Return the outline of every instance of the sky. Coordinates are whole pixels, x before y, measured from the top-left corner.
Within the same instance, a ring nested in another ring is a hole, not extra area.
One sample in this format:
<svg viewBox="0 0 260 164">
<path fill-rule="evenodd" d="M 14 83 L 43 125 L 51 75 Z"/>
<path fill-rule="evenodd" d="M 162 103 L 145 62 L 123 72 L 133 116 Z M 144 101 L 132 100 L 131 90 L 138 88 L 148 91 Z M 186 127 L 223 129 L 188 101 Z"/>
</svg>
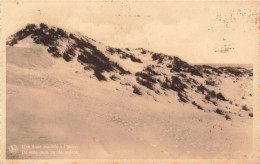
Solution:
<svg viewBox="0 0 260 164">
<path fill-rule="evenodd" d="M 193 63 L 242 63 L 249 64 L 258 59 L 257 22 L 257 11 L 258 1 L 246 2 L 213 2 L 194 2 L 182 1 L 161 2 L 155 1 L 151 2 L 139 1 L 135 2 L 125 1 L 97 1 L 93 2 L 87 1 L 61 1 L 57 2 L 48 0 L 43 2 L 35 0 L 20 1 L 6 0 L 2 4 L 4 23 L 4 29 L 5 37 L 9 36 L 25 26 L 26 24 L 33 23 L 37 24 L 41 22 L 62 28 L 70 32 L 80 32 L 85 35 L 112 47 L 125 48 L 138 48 L 140 47 L 157 52 L 161 52 L 170 55 L 178 56 L 187 61 Z"/>
</svg>

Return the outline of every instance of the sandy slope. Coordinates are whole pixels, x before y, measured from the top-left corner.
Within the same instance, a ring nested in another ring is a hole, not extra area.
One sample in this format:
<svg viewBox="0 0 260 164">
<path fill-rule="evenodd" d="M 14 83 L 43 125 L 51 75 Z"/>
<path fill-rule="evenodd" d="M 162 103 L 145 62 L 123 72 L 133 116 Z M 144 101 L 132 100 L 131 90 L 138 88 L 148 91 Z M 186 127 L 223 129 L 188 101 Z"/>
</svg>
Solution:
<svg viewBox="0 0 260 164">
<path fill-rule="evenodd" d="M 39 45 L 33 48 L 27 47 L 7 47 L 7 145 L 16 144 L 58 144 L 72 144 L 80 146 L 80 154 L 72 157 L 97 158 L 251 158 L 252 143 L 252 118 L 245 114 L 240 117 L 236 116 L 230 121 L 213 112 L 203 112 L 190 104 L 178 103 L 178 99 L 165 96 L 158 97 L 159 102 L 154 101 L 152 97 L 148 95 L 139 96 L 132 93 L 131 87 L 119 85 L 112 82 L 98 82 L 92 75 L 92 71 L 83 71 L 78 62 L 71 62 L 67 63 L 63 60 L 50 57 L 45 47 Z M 34 158 L 38 156 L 21 156 L 8 154 L 8 158 Z M 54 156 L 44 157 L 40 158 L 54 158 Z M 37 54 L 37 59 L 31 56 Z"/>
</svg>

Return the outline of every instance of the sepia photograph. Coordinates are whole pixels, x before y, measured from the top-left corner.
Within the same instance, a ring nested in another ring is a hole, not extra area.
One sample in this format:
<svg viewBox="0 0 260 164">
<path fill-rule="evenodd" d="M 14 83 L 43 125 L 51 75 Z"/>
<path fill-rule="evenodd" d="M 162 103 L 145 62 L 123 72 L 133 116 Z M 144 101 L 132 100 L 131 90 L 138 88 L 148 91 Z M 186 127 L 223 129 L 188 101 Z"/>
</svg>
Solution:
<svg viewBox="0 0 260 164">
<path fill-rule="evenodd" d="M 258 49 L 258 1 L 235 2 L 207 1 L 77 1 L 12 1 L 4 0 L 2 4 L 4 37 L 0 38 L 4 45 L 5 53 L 3 59 L 5 74 L 5 160 L 69 159 L 100 160 L 123 159 L 127 160 L 136 159 L 148 160 L 183 159 L 193 160 L 206 159 L 257 161 L 255 123 L 257 107 L 259 62 Z"/>
</svg>

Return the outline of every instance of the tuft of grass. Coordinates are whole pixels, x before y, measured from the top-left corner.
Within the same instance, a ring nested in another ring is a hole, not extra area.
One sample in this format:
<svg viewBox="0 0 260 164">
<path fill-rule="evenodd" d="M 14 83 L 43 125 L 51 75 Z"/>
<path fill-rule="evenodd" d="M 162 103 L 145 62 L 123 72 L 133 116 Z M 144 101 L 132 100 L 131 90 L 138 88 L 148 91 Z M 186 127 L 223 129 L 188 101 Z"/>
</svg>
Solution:
<svg viewBox="0 0 260 164">
<path fill-rule="evenodd" d="M 143 79 L 144 79 L 152 83 L 156 83 L 156 79 L 152 77 L 154 76 L 150 73 L 138 72 L 135 74 L 135 76 L 140 77 Z"/>
<path fill-rule="evenodd" d="M 194 101 L 191 103 L 199 109 L 202 110 L 204 109 Z"/>
<path fill-rule="evenodd" d="M 138 87 L 134 85 L 133 87 L 132 85 L 133 90 L 133 94 L 134 93 L 138 95 L 142 95 L 142 93 L 140 89 L 139 87 L 138 89 Z"/>
<path fill-rule="evenodd" d="M 223 101 L 227 101 L 227 100 L 222 93 L 219 93 L 216 95 L 218 99 Z"/>
<path fill-rule="evenodd" d="M 231 120 L 231 116 L 227 114 L 225 116 L 226 120 Z"/>
<path fill-rule="evenodd" d="M 243 105 L 242 108 L 242 110 L 247 111 L 249 111 L 249 108 L 245 105 Z"/>
<path fill-rule="evenodd" d="M 221 115 L 224 115 L 224 111 L 220 109 L 216 109 L 215 112 Z"/>
<path fill-rule="evenodd" d="M 110 78 L 111 80 L 115 81 L 119 79 L 117 76 L 113 75 L 111 75 Z"/>
<path fill-rule="evenodd" d="M 196 92 L 201 92 L 202 94 L 206 94 L 204 93 L 209 92 L 207 88 L 205 88 L 202 84 L 199 86 L 197 86 L 197 88 Z"/>
<path fill-rule="evenodd" d="M 151 81 L 141 79 L 141 78 L 138 77 L 136 78 L 138 83 L 148 88 L 149 89 L 154 90 L 153 83 L 149 82 Z"/>
</svg>

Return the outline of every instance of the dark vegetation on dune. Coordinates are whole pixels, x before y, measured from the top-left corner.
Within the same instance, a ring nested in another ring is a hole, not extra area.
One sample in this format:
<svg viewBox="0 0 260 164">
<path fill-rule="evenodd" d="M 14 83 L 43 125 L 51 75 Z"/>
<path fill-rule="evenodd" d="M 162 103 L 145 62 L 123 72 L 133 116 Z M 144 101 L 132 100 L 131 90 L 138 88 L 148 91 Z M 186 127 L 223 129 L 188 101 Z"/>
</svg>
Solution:
<svg viewBox="0 0 260 164">
<path fill-rule="evenodd" d="M 191 65 L 175 56 L 169 56 L 162 53 L 157 53 L 140 48 L 134 49 L 141 55 L 149 55 L 154 62 L 153 64 L 147 65 L 144 69 L 132 74 L 129 70 L 125 70 L 124 67 L 116 62 L 110 60 L 111 56 L 116 55 L 123 60 L 129 60 L 135 63 L 143 63 L 143 61 L 135 55 L 133 51 L 128 48 L 122 49 L 109 47 L 103 52 L 97 48 L 93 42 L 97 42 L 95 40 L 90 38 L 76 35 L 55 27 L 51 27 L 45 24 L 41 23 L 40 26 L 30 24 L 10 37 L 11 39 L 5 44 L 12 46 L 18 43 L 18 41 L 30 36 L 36 44 L 41 44 L 47 47 L 48 52 L 52 54 L 53 57 L 62 58 L 68 62 L 76 60 L 83 65 L 84 70 L 91 70 L 94 72 L 94 76 L 100 81 L 114 81 L 126 86 L 131 86 L 134 94 L 139 95 L 146 93 L 152 97 L 152 92 L 158 95 L 164 94 L 166 97 L 168 92 L 174 92 L 178 97 L 179 102 L 186 103 L 190 103 L 200 110 L 205 110 L 200 103 L 208 103 L 217 106 L 220 101 L 224 101 L 232 104 L 232 102 L 228 100 L 223 93 L 217 93 L 213 88 L 218 86 L 219 82 L 214 79 L 214 77 L 223 75 L 226 77 L 238 78 L 246 75 L 253 76 L 252 70 L 248 70 L 240 67 L 220 67 L 216 68 L 208 65 Z M 134 84 L 126 83 L 121 81 L 124 75 L 133 75 L 136 81 Z M 203 102 L 196 102 L 188 93 L 193 92 L 202 97 L 203 97 Z M 224 116 L 228 121 L 232 118 L 222 110 L 218 108 L 215 111 L 216 113 Z M 58 49 L 60 46 L 66 46 L 64 52 Z M 247 106 L 243 106 L 241 110 L 250 111 Z M 110 71 L 110 75 L 107 77 L 102 73 Z M 249 113 L 249 117 L 253 117 L 253 113 Z M 153 100 L 158 101 L 155 96 Z M 60 42 L 67 42 L 64 45 Z M 203 79 L 203 84 L 199 79 Z M 147 88 L 148 91 L 142 91 Z"/>
<path fill-rule="evenodd" d="M 137 94 L 138 95 L 142 95 L 142 93 L 140 89 L 141 88 L 136 87 L 138 86 L 133 85 L 132 87 L 133 89 L 133 93 Z"/>
<path fill-rule="evenodd" d="M 116 48 L 109 47 L 107 50 L 112 56 L 115 52 L 116 53 L 120 55 L 119 57 L 122 59 L 129 59 L 129 57 L 131 61 L 139 63 L 142 63 L 141 59 L 140 59 L 136 57 L 132 54 L 130 53 L 125 53 L 127 52 L 120 50 L 122 49 Z"/>
<path fill-rule="evenodd" d="M 246 74 L 247 74 L 252 77 L 253 75 L 253 74 L 252 70 L 250 70 L 240 67 L 220 67 L 216 68 L 211 66 L 205 65 L 195 65 L 194 67 L 201 72 L 202 72 L 207 75 L 216 75 L 218 76 L 222 74 L 226 74 L 233 77 L 240 77 Z"/>
<path fill-rule="evenodd" d="M 55 57 L 63 57 L 65 61 L 71 61 L 76 56 L 75 51 L 77 49 L 81 52 L 76 59 L 84 66 L 88 65 L 88 69 L 93 69 L 95 75 L 98 80 L 103 81 L 107 80 L 105 76 L 102 74 L 104 71 L 109 72 L 114 71 L 118 71 L 121 75 L 128 74 L 132 74 L 126 70 L 117 63 L 110 61 L 108 57 L 107 57 L 99 50 L 86 39 L 88 38 L 79 38 L 73 34 L 69 34 L 65 31 L 59 28 L 49 27 L 45 24 L 41 23 L 39 28 L 35 24 L 30 24 L 12 36 L 14 38 L 6 44 L 11 46 L 18 43 L 18 41 L 23 39 L 31 35 L 31 39 L 32 38 L 36 44 L 42 44 L 48 47 L 48 51 Z M 63 38 L 74 40 L 75 44 L 70 44 L 62 54 L 60 52 L 58 49 L 59 43 Z M 88 48 L 91 51 L 87 51 Z"/>
</svg>

